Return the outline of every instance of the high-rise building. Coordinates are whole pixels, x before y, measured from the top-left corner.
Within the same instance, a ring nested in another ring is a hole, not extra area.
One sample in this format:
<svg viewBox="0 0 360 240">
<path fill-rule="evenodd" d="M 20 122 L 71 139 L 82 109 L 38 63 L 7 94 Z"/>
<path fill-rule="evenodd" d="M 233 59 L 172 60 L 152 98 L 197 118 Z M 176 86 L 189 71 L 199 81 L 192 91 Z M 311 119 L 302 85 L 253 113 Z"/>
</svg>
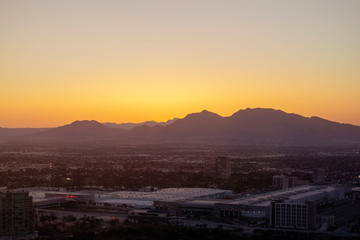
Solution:
<svg viewBox="0 0 360 240">
<path fill-rule="evenodd" d="M 314 201 L 297 202 L 287 201 L 279 200 L 281 201 L 272 201 L 270 209 L 270 224 L 272 227 L 279 228 L 305 229 L 314 229 L 316 226 L 316 213 L 317 215 L 316 206 L 316 202 Z"/>
<path fill-rule="evenodd" d="M 10 236 L 8 237 L 25 236 L 30 235 L 35 233 L 35 220 L 33 204 L 32 199 L 28 192 L 22 191 L 18 191 L 14 190 L 12 191 L 0 192 L 0 236 Z"/>
<path fill-rule="evenodd" d="M 205 161 L 204 170 L 204 174 L 207 175 L 211 176 L 215 178 L 227 179 L 231 177 L 232 167 L 231 163 L 231 159 L 227 157 L 217 157 L 216 159 L 212 159 L 208 160 Z"/>
<path fill-rule="evenodd" d="M 222 178 L 227 179 L 231 177 L 231 173 L 232 169 L 231 162 L 230 158 L 226 157 L 217 157 L 215 163 L 215 168 L 216 176 Z"/>
<path fill-rule="evenodd" d="M 206 159 L 204 162 L 204 175 L 211 176 L 215 176 L 216 172 L 215 174 L 215 163 L 214 159 Z"/>
<path fill-rule="evenodd" d="M 288 178 L 286 176 L 282 175 L 277 175 L 273 176 L 273 184 L 272 184 L 275 189 L 284 189 L 288 188 Z"/>
<path fill-rule="evenodd" d="M 293 176 L 278 175 L 274 175 L 276 176 L 273 176 L 273 181 L 272 186 L 276 189 L 286 189 L 292 187 L 294 187 L 298 185 L 297 182 L 297 177 Z"/>
<path fill-rule="evenodd" d="M 297 177 L 293 176 L 289 176 L 288 179 L 288 188 L 297 186 L 298 185 L 298 181 Z"/>
<path fill-rule="evenodd" d="M 313 170 L 313 182 L 316 184 L 320 184 L 325 182 L 325 170 L 320 168 Z"/>
</svg>

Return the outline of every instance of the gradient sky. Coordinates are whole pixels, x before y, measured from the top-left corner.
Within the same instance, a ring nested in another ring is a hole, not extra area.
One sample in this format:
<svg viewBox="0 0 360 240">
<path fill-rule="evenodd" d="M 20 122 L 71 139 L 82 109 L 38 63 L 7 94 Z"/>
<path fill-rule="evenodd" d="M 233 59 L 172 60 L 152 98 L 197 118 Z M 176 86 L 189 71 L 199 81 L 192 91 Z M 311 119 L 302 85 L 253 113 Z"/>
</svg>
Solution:
<svg viewBox="0 0 360 240">
<path fill-rule="evenodd" d="M 227 117 L 239 109 L 258 107 L 274 108 L 307 116 L 319 116 L 330 120 L 360 125 L 360 0 L 261 0 L 130 0 L 124 1 L 56 0 L 0 0 L 0 127 L 52 127 L 66 124 L 75 120 L 92 119 L 102 122 L 139 122 L 149 120 L 163 121 L 175 117 L 183 117 L 188 113 L 197 112 L 206 109 Z"/>
</svg>

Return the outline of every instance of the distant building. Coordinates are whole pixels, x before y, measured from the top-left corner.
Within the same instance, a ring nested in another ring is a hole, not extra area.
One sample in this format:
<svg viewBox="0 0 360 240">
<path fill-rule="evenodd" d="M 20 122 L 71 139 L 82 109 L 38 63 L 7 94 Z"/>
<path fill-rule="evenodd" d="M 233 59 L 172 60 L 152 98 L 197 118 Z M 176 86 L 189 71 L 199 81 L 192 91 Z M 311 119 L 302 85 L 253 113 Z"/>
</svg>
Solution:
<svg viewBox="0 0 360 240">
<path fill-rule="evenodd" d="M 219 178 L 227 179 L 231 177 L 231 173 L 232 169 L 231 162 L 230 158 L 226 157 L 217 157 L 216 160 L 215 168 L 216 170 L 216 176 L 221 177 Z"/>
<path fill-rule="evenodd" d="M 286 176 L 282 175 L 277 175 L 273 176 L 273 182 L 272 186 L 276 189 L 284 189 L 288 188 L 288 178 Z"/>
<path fill-rule="evenodd" d="M 287 201 L 272 201 L 270 207 L 270 225 L 275 228 L 280 228 L 303 229 L 314 229 L 316 226 L 316 202 L 314 201 L 297 202 Z"/>
<path fill-rule="evenodd" d="M 273 177 L 273 184 L 272 184 L 275 189 L 285 189 L 291 187 L 295 187 L 296 185 L 297 178 L 295 177 L 290 177 L 283 175 L 276 175 L 274 176 Z"/>
<path fill-rule="evenodd" d="M 152 192 L 124 191 L 112 192 L 97 194 L 95 198 L 95 205 L 99 208 L 105 208 L 114 210 L 119 209 L 127 211 L 136 210 L 141 210 L 146 211 L 135 211 L 131 216 L 134 221 L 146 221 L 152 218 L 159 219 L 164 219 L 161 213 L 166 212 L 175 213 L 180 216 L 201 216 L 219 219 L 224 218 L 233 218 L 231 219 L 247 218 L 261 221 L 269 219 L 271 202 L 278 199 L 282 199 L 294 203 L 303 203 L 307 201 L 315 201 L 319 204 L 344 197 L 344 188 L 338 185 L 305 185 L 286 189 L 267 192 L 259 194 L 233 195 L 231 190 L 227 190 L 204 188 L 170 188 L 157 190 Z M 52 210 L 44 209 L 47 206 L 52 206 L 67 201 L 72 201 L 76 200 L 86 202 L 85 199 L 89 199 L 90 204 L 94 196 L 80 197 L 82 193 L 54 193 L 51 195 L 41 190 L 40 192 L 31 192 L 38 209 L 38 216 L 53 213 Z M 160 210 L 157 212 L 147 211 L 148 210 Z M 58 210 L 54 214 L 60 214 Z"/>
<path fill-rule="evenodd" d="M 297 179 L 296 182 L 296 186 L 309 185 L 310 183 L 310 181 L 308 180 L 301 180 Z"/>
<path fill-rule="evenodd" d="M 319 216 L 317 216 L 317 224 L 322 228 L 324 229 L 322 230 L 328 230 L 332 228 L 334 228 L 335 224 L 335 219 L 334 215 L 327 216 L 321 215 Z"/>
<path fill-rule="evenodd" d="M 316 184 L 320 184 L 325 182 L 325 170 L 320 168 L 313 170 L 313 182 Z"/>
<path fill-rule="evenodd" d="M 306 182 L 300 181 L 294 176 L 276 175 L 272 177 L 274 178 L 273 179 L 272 186 L 276 189 L 278 190 L 285 189 L 302 185 L 306 185 L 308 183 Z"/>
<path fill-rule="evenodd" d="M 153 204 L 156 210 L 168 210 L 179 215 L 186 215 L 201 216 L 219 218 L 240 218 L 240 217 L 256 219 L 268 219 L 270 215 L 270 210 L 271 202 L 276 199 L 285 199 L 294 203 L 303 203 L 307 201 L 316 201 L 316 204 L 344 197 L 344 189 L 339 186 L 334 186 L 330 185 L 326 186 L 320 186 L 310 185 L 308 186 L 301 186 L 253 195 L 235 196 L 229 197 L 230 192 L 225 190 L 207 189 L 187 189 L 194 194 L 184 194 L 185 192 L 180 189 L 173 192 L 179 192 L 173 197 L 164 195 L 153 201 Z M 146 200 L 150 200 L 150 196 L 146 196 Z"/>
<path fill-rule="evenodd" d="M 288 179 L 288 186 L 289 188 L 292 187 L 298 186 L 298 181 L 297 177 L 293 176 L 289 176 Z"/>
<path fill-rule="evenodd" d="M 42 208 L 60 206 L 67 203 L 71 202 L 75 204 L 84 205 L 93 205 L 95 201 L 95 195 L 93 194 L 88 193 L 72 192 L 47 192 L 41 195 L 44 195 L 40 197 L 34 197 L 34 207 L 38 208 Z"/>
<path fill-rule="evenodd" d="M 4 192 L 0 192 L 0 236 L 9 238 L 13 237 L 20 238 L 25 238 L 30 235 L 35 237 L 35 220 L 33 204 L 32 198 L 28 192 L 20 191 L 8 191 Z"/>
<path fill-rule="evenodd" d="M 49 192 L 45 194 L 46 199 L 55 199 L 53 198 L 59 199 L 63 199 L 66 201 L 73 201 L 79 204 L 83 204 L 90 205 L 94 203 L 95 199 L 95 198 L 94 194 L 86 193 L 73 192 L 71 193 L 53 192 Z"/>
<path fill-rule="evenodd" d="M 205 175 L 207 175 L 211 176 L 215 178 L 227 179 L 231 177 L 232 170 L 231 159 L 227 157 L 218 157 L 215 159 L 213 159 L 205 161 L 204 172 Z"/>
</svg>

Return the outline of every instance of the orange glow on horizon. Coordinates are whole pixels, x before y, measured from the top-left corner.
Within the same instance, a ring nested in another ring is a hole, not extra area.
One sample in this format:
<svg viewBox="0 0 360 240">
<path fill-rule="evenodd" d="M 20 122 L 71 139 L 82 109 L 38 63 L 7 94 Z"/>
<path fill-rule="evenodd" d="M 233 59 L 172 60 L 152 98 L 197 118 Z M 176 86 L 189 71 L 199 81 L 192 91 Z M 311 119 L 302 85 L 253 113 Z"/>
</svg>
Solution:
<svg viewBox="0 0 360 240">
<path fill-rule="evenodd" d="M 175 117 L 182 118 L 188 114 L 206 109 L 224 116 L 229 116 L 240 109 L 261 107 L 278 109 L 308 117 L 317 116 L 333 121 L 360 125 L 360 103 L 359 99 L 360 79 L 359 57 L 360 53 L 360 16 L 356 10 L 360 8 L 360 1 L 341 2 L 321 0 L 314 2 L 291 2 L 282 0 L 272 3 L 261 1 L 201 1 L 184 0 L 180 1 L 109 1 L 105 2 L 80 0 L 75 2 L 68 0 L 54 2 L 30 1 L 19 4 L 11 0 L 0 2 L 0 127 L 56 127 L 78 120 L 92 120 L 121 123 L 127 122 L 166 121 Z"/>
</svg>

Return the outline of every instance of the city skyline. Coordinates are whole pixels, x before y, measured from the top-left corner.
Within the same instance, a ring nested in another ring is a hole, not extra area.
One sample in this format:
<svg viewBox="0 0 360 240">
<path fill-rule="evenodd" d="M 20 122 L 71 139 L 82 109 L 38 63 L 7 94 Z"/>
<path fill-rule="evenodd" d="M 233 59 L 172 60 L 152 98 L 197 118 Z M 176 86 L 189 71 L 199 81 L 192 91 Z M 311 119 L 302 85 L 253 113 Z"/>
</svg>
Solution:
<svg viewBox="0 0 360 240">
<path fill-rule="evenodd" d="M 135 1 L 64 1 L 58 2 L 36 1 L 0 1 L 0 52 L 0 127 L 56 127 L 77 120 L 94 119 L 100 122 L 123 122 L 163 121 L 206 109 L 226 117 L 240 109 L 261 107 L 278 109 L 308 117 L 316 116 L 338 122 L 360 125 L 360 107 L 358 96 L 360 73 L 358 65 L 360 53 L 360 28 L 359 1 L 333 1 L 291 2 L 282 0 L 272 1 Z"/>
</svg>

